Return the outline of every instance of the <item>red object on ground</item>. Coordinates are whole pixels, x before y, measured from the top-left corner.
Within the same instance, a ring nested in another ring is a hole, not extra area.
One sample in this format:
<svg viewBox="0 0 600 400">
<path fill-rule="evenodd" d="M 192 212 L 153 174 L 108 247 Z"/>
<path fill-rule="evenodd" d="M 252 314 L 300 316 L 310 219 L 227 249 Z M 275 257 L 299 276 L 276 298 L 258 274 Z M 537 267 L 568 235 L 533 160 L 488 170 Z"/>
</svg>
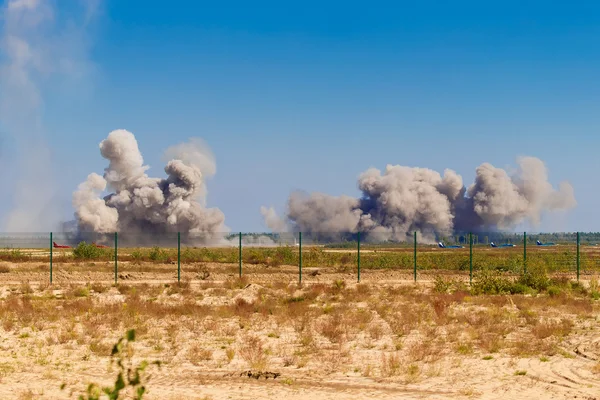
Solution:
<svg viewBox="0 0 600 400">
<path fill-rule="evenodd" d="M 99 245 L 95 243 L 93 243 L 94 246 L 100 248 L 108 248 L 108 246 L 103 245 Z"/>
<path fill-rule="evenodd" d="M 56 248 L 71 248 L 70 246 L 64 245 L 57 245 L 56 242 L 53 242 L 53 247 Z"/>
</svg>

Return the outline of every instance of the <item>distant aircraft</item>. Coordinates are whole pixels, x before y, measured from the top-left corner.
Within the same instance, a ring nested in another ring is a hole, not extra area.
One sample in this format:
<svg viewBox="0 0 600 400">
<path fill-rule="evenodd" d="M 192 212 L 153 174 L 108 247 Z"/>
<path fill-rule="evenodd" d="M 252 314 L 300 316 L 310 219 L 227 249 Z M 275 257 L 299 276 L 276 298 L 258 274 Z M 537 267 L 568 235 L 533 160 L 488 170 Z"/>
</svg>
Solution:
<svg viewBox="0 0 600 400">
<path fill-rule="evenodd" d="M 438 243 L 439 248 L 464 248 L 464 246 L 455 245 L 447 246 L 445 245 L 441 242 Z"/>
<path fill-rule="evenodd" d="M 544 243 L 540 242 L 542 241 L 537 240 L 536 243 L 539 246 L 555 246 L 556 244 L 552 242 Z"/>
<path fill-rule="evenodd" d="M 109 248 L 109 246 L 103 245 L 99 245 L 94 242 L 93 245 L 98 248 Z"/>
<path fill-rule="evenodd" d="M 63 248 L 61 249 L 71 248 L 70 246 L 64 245 L 57 245 L 56 242 L 53 242 L 53 247 L 56 248 Z"/>
<path fill-rule="evenodd" d="M 497 245 L 493 242 L 490 243 L 491 247 L 496 248 L 503 248 L 512 247 L 516 247 L 516 245 L 512 244 L 505 244 Z"/>
</svg>

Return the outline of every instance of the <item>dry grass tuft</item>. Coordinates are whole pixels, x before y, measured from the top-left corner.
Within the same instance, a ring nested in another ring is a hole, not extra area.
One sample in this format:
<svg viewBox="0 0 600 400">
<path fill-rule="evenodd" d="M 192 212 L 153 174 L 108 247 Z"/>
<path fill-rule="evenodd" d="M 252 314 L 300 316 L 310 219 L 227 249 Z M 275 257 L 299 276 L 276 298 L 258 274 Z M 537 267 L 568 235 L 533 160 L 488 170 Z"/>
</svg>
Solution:
<svg viewBox="0 0 600 400">
<path fill-rule="evenodd" d="M 544 339 L 553 336 L 562 337 L 568 335 L 571 331 L 574 325 L 572 321 L 566 318 L 561 318 L 561 321 L 553 321 L 549 320 L 543 321 L 538 321 L 532 328 L 532 332 L 536 338 L 540 339 Z"/>
<path fill-rule="evenodd" d="M 195 365 L 199 365 L 204 362 L 212 360 L 213 356 L 213 351 L 207 348 L 203 347 L 198 344 L 194 344 L 187 350 L 187 358 L 191 363 Z"/>
<path fill-rule="evenodd" d="M 397 376 L 401 374 L 401 370 L 402 364 L 401 359 L 398 353 L 395 352 L 388 355 L 382 352 L 381 359 L 381 365 L 380 367 L 381 371 L 381 375 L 384 377 L 390 377 Z"/>
<path fill-rule="evenodd" d="M 243 360 L 246 361 L 250 368 L 254 370 L 263 371 L 265 370 L 268 362 L 268 358 L 265 352 L 263 341 L 259 336 L 248 334 L 243 337 L 239 346 L 238 353 Z"/>
</svg>

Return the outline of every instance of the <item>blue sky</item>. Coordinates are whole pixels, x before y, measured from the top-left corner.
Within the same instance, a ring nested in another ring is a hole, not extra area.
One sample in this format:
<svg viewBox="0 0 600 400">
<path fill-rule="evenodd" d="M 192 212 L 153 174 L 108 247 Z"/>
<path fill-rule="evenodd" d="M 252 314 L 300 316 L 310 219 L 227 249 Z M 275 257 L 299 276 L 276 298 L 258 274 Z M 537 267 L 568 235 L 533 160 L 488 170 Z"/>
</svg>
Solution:
<svg viewBox="0 0 600 400">
<path fill-rule="evenodd" d="M 107 0 L 98 8 L 94 23 L 88 27 L 87 78 L 70 86 L 50 81 L 43 87 L 43 126 L 50 143 L 60 196 L 56 198 L 67 219 L 72 216 L 69 196 L 91 171 L 101 173 L 105 165 L 97 145 L 112 130 L 122 128 L 135 133 L 151 174 L 163 177 L 162 150 L 193 136 L 204 138 L 216 155 L 217 173 L 208 183 L 208 204 L 224 211 L 227 225 L 235 231 L 265 230 L 259 210 L 262 204 L 284 211 L 289 192 L 296 189 L 357 196 L 356 175 L 370 167 L 385 168 L 386 163 L 455 170 L 470 184 L 477 166 L 486 161 L 500 167 L 513 166 L 518 155 L 534 155 L 547 163 L 552 184 L 568 179 L 574 187 L 578 206 L 567 214 L 545 219 L 540 230 L 600 231 L 600 214 L 595 210 L 598 196 L 600 97 L 600 5 L 593 2 L 552 3 L 538 2 L 321 2 L 181 2 L 175 3 Z M 2 179 L 9 185 L 15 180 L 7 166 L 15 156 L 13 139 L 1 133 Z M 68 19 L 71 10 L 60 0 L 57 16 Z M 10 199 L 0 199 L 0 216 L 10 208 Z"/>
</svg>

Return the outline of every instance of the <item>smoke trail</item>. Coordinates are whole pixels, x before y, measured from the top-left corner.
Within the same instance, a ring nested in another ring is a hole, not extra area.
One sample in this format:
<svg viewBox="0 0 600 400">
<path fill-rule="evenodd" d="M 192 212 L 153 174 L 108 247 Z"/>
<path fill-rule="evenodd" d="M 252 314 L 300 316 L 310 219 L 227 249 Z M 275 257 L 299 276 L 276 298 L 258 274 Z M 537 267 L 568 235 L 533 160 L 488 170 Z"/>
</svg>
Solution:
<svg viewBox="0 0 600 400">
<path fill-rule="evenodd" d="M 42 113 L 44 102 L 43 85 L 58 79 L 80 77 L 86 69 L 86 47 L 83 41 L 83 31 L 98 7 L 98 1 L 83 3 L 81 21 L 70 20 L 68 24 L 64 23 L 50 2 L 38 0 L 8 0 L 2 4 L 0 19 L 2 26 L 0 37 L 0 121 L 16 144 L 16 163 L 10 168 L 16 179 L 16 186 L 9 191 L 15 206 L 8 214 L 4 229 L 8 231 L 50 230 L 58 221 L 57 205 L 50 200 L 57 191 L 53 180 L 51 151 L 49 151 L 42 124 Z"/>
<path fill-rule="evenodd" d="M 200 141 L 195 139 L 167 149 L 164 157 L 173 157 L 164 168 L 168 178 L 151 178 L 146 173 L 149 167 L 145 166 L 134 135 L 126 130 L 115 130 L 110 133 L 107 138 L 99 144 L 101 155 L 110 162 L 103 175 L 91 174 L 73 195 L 73 206 L 80 231 L 103 233 L 119 231 L 147 233 L 145 234 L 175 232 L 206 234 L 209 237 L 222 237 L 228 230 L 224 225 L 224 215 L 218 208 L 205 208 L 204 204 L 206 192 L 203 171 L 209 175 L 217 172 L 214 158 L 207 147 Z M 99 197 L 101 191 L 108 189 L 113 192 L 104 198 Z"/>
<path fill-rule="evenodd" d="M 335 197 L 320 193 L 305 195 L 292 193 L 289 199 L 287 217 L 285 222 L 274 213 L 273 209 L 262 208 L 266 224 L 273 230 L 287 230 L 331 234 L 364 232 L 380 239 L 391 239 L 404 242 L 416 230 L 425 241 L 433 241 L 438 234 L 449 234 L 456 230 L 469 230 L 473 231 L 509 229 L 522 222 L 528 221 L 535 225 L 539 224 L 543 212 L 573 208 L 576 204 L 573 188 L 568 182 L 562 182 L 556 191 L 549 182 L 546 167 L 542 161 L 533 157 L 522 157 L 517 160 L 519 168 L 512 177 L 507 172 L 488 163 L 484 163 L 477 168 L 475 182 L 467 188 L 464 187 L 462 177 L 452 170 L 445 170 L 443 176 L 434 170 L 396 165 L 388 165 L 383 173 L 373 167 L 358 176 L 358 186 L 363 196 L 359 199 L 343 196 Z"/>
</svg>

